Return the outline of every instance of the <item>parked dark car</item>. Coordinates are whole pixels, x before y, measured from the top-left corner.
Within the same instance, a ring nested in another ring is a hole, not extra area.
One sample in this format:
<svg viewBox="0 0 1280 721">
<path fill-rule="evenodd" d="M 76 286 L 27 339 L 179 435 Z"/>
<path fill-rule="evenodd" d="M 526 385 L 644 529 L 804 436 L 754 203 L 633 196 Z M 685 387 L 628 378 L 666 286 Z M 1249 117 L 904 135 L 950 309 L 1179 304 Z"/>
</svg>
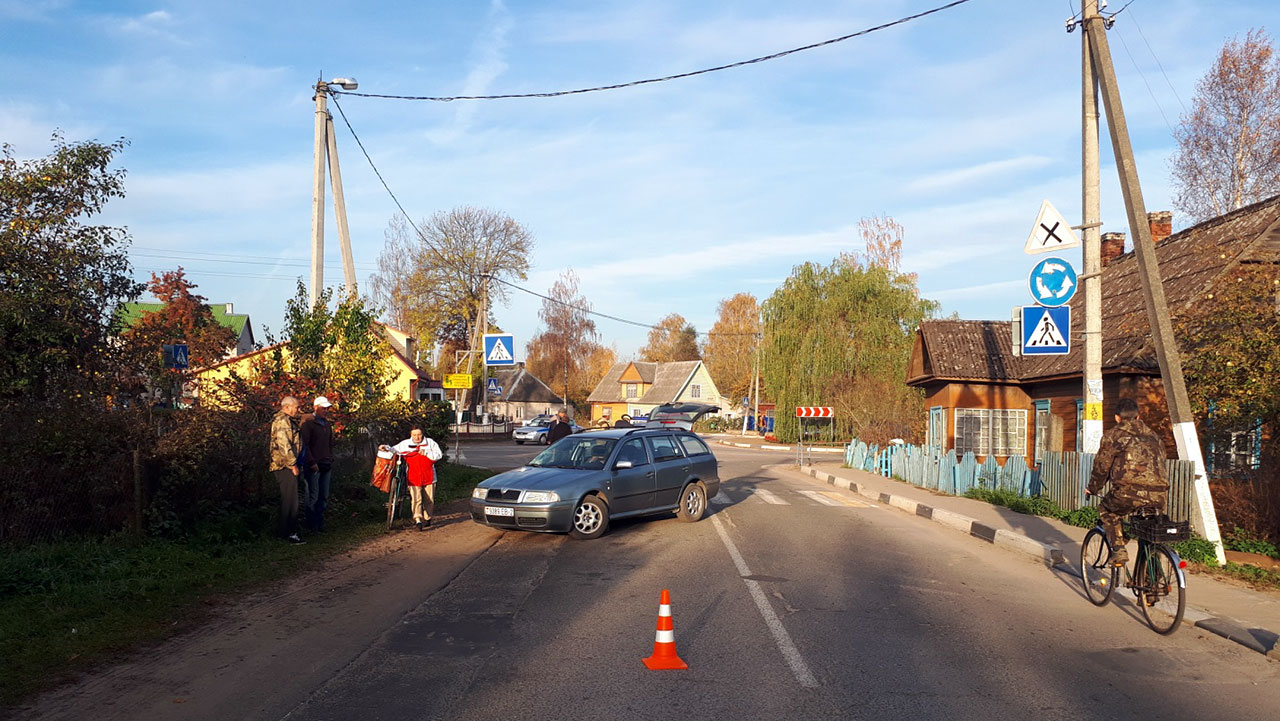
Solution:
<svg viewBox="0 0 1280 721">
<path fill-rule="evenodd" d="M 646 428 L 605 429 L 574 434 L 555 442 L 524 466 L 486 479 L 473 490 L 470 506 L 473 521 L 496 528 L 567 533 L 576 538 L 591 539 L 603 535 L 612 519 L 673 511 L 682 521 L 695 522 L 705 514 L 707 503 L 719 490 L 718 462 L 708 445 L 689 429 L 695 419 L 719 408 L 702 404 L 682 404 L 655 409 Z"/>
</svg>

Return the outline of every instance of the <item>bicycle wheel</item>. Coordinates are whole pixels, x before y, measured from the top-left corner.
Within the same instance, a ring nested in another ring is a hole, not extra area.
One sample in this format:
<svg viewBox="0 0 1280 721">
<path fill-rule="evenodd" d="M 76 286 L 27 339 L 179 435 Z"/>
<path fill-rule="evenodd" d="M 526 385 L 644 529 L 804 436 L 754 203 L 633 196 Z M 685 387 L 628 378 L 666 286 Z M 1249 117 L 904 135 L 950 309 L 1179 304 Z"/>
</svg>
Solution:
<svg viewBox="0 0 1280 721">
<path fill-rule="evenodd" d="M 1081 547 L 1081 574 L 1086 595 L 1092 604 L 1099 606 L 1106 604 L 1114 591 L 1118 579 L 1119 569 L 1110 565 L 1111 548 L 1104 533 L 1096 527 L 1086 535 Z"/>
<path fill-rule="evenodd" d="M 1177 629 L 1185 610 L 1185 588 L 1179 583 L 1178 561 L 1168 549 L 1160 545 L 1150 543 L 1141 578 L 1142 593 L 1138 601 L 1148 625 L 1160 635 L 1170 634 Z"/>
</svg>

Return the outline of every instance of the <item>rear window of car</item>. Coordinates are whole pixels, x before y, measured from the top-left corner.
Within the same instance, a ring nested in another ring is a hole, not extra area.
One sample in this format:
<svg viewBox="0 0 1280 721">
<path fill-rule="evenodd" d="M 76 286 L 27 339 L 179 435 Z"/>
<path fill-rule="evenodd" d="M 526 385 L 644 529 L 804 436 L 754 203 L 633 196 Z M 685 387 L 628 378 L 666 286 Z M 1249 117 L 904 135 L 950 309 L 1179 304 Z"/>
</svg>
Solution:
<svg viewBox="0 0 1280 721">
<path fill-rule="evenodd" d="M 684 449 L 686 454 L 690 456 L 704 454 L 708 454 L 711 452 L 707 445 L 698 438 L 691 435 L 681 435 L 679 440 Z"/>
<path fill-rule="evenodd" d="M 674 438 L 670 436 L 663 435 L 661 436 L 653 436 L 648 438 L 655 462 L 681 457 L 681 452 Z"/>
</svg>

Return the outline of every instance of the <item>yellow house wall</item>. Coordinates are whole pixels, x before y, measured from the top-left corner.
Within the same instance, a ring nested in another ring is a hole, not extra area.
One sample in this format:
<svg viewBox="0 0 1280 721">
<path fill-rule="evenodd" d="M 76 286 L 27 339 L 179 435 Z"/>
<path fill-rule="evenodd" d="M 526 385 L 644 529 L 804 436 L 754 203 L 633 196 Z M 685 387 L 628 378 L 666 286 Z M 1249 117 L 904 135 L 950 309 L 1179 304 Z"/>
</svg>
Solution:
<svg viewBox="0 0 1280 721">
<path fill-rule="evenodd" d="M 268 357 L 275 349 L 271 349 L 246 355 L 214 367 L 196 372 L 195 379 L 199 386 L 210 386 L 215 382 L 229 379 L 233 371 L 243 377 L 251 371 L 252 365 L 258 357 Z M 386 390 L 387 397 L 392 399 L 413 400 L 412 388 L 417 376 L 405 363 L 393 355 L 389 355 L 385 361 L 385 367 L 391 378 Z M 219 406 L 214 396 L 204 393 L 204 403 L 215 407 Z M 280 348 L 287 366 L 291 360 L 291 354 L 287 346 Z M 305 402 L 309 399 L 299 399 Z"/>
</svg>

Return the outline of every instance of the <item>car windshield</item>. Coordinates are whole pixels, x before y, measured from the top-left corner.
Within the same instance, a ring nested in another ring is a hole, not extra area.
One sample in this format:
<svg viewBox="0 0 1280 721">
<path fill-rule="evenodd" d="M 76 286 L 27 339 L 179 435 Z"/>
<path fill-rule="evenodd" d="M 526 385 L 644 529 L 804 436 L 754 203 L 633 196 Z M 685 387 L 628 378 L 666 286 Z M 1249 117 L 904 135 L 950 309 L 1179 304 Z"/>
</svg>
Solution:
<svg viewBox="0 0 1280 721">
<path fill-rule="evenodd" d="M 612 439 L 598 438 L 576 438 L 569 437 L 560 440 L 537 455 L 528 465 L 535 467 L 547 467 L 589 470 L 598 470 L 603 469 L 616 441 Z"/>
</svg>

